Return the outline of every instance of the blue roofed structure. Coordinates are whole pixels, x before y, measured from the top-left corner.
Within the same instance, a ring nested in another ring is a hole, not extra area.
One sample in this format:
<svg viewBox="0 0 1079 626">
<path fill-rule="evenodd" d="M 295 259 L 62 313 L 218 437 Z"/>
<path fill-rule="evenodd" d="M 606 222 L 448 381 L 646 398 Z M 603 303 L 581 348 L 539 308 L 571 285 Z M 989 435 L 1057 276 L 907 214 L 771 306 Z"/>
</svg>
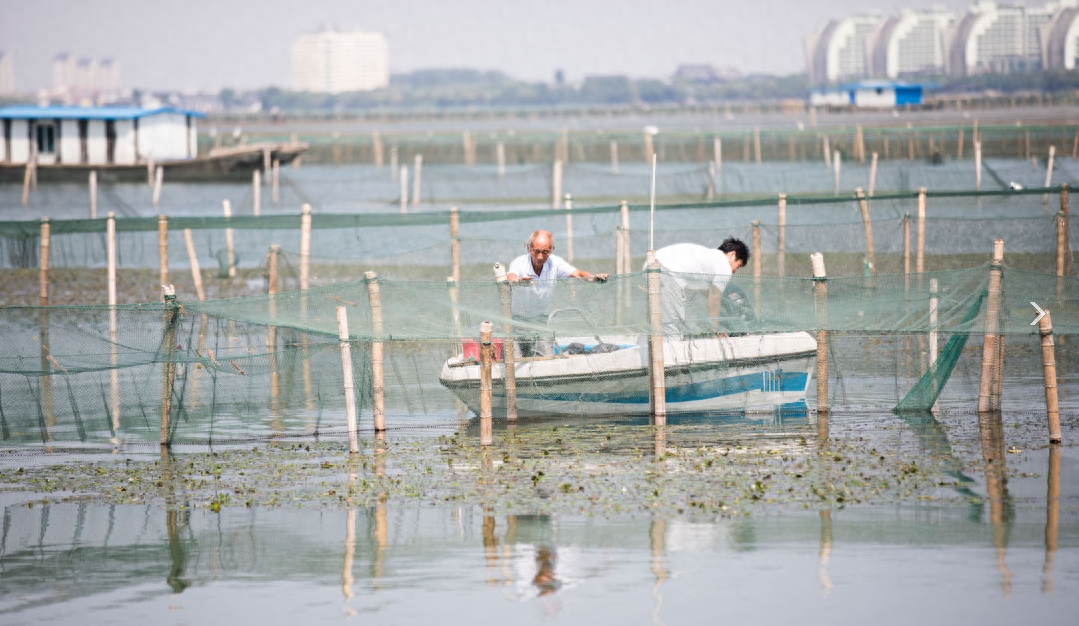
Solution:
<svg viewBox="0 0 1079 626">
<path fill-rule="evenodd" d="M 921 105 L 924 101 L 924 94 L 929 85 L 890 81 L 862 81 L 838 85 L 833 87 L 823 87 L 813 90 L 810 95 L 810 106 L 820 106 L 871 108 L 891 108 Z"/>
</svg>

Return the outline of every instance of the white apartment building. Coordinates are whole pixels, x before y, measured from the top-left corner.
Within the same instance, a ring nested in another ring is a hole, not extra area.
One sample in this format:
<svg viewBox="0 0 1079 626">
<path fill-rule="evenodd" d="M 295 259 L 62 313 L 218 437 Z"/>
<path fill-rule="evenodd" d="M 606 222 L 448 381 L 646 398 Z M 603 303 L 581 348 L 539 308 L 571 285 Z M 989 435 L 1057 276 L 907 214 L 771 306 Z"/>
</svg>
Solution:
<svg viewBox="0 0 1079 626">
<path fill-rule="evenodd" d="M 301 35 L 291 44 L 291 82 L 293 90 L 323 93 L 338 93 L 378 89 L 389 85 L 388 54 L 388 42 L 381 33 L 327 29 L 320 32 Z"/>
<path fill-rule="evenodd" d="M 1062 69 L 1073 70 L 1079 67 L 1079 6 L 1071 5 L 1062 8 L 1051 23 L 1043 30 L 1044 35 L 1043 42 L 1045 47 L 1043 53 L 1044 64 L 1046 69 Z"/>
<path fill-rule="evenodd" d="M 812 82 L 834 82 L 844 80 L 865 78 L 869 76 L 870 64 L 869 52 L 874 40 L 884 21 L 881 15 L 858 15 L 830 22 L 820 33 L 807 39 L 806 43 L 809 62 L 809 77 Z"/>
<path fill-rule="evenodd" d="M 1042 69 L 1043 42 L 1042 35 L 1062 6 L 1054 2 L 1041 7 L 1029 8 L 1022 5 L 999 5 L 989 0 L 979 0 L 959 22 L 955 30 L 948 61 L 948 74 L 959 76 L 995 72 L 1001 73 Z"/>
<path fill-rule="evenodd" d="M 101 59 L 95 58 L 78 58 L 69 53 L 62 53 L 54 57 L 52 64 L 52 93 L 56 96 L 70 102 L 85 100 L 93 101 L 99 99 L 107 100 L 117 95 L 120 89 L 120 64 L 110 58 Z"/>
<path fill-rule="evenodd" d="M 892 79 L 928 74 L 944 74 L 947 56 L 947 35 L 957 16 L 942 9 L 937 8 L 929 11 L 917 11 L 905 10 L 898 16 L 888 18 L 876 36 L 872 52 L 871 76 Z"/>
</svg>

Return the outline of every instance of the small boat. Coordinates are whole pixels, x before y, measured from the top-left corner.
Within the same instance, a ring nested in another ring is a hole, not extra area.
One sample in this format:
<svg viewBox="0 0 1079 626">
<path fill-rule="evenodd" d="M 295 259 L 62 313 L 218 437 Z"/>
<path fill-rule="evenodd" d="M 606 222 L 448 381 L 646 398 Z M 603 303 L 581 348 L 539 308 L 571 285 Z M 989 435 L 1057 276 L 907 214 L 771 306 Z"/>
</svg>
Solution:
<svg viewBox="0 0 1079 626">
<path fill-rule="evenodd" d="M 664 336 L 663 343 L 667 414 L 751 413 L 805 405 L 806 392 L 815 366 L 817 344 L 813 335 L 803 331 L 728 336 Z M 514 369 L 517 392 L 517 408 L 519 416 L 585 415 L 592 416 L 640 416 L 649 414 L 648 337 L 644 335 L 558 338 L 554 356 L 517 358 Z M 445 361 L 439 382 L 454 394 L 477 415 L 480 407 L 480 369 L 475 350 L 468 350 Z M 505 364 L 500 360 L 492 364 L 492 412 L 505 414 Z"/>
</svg>

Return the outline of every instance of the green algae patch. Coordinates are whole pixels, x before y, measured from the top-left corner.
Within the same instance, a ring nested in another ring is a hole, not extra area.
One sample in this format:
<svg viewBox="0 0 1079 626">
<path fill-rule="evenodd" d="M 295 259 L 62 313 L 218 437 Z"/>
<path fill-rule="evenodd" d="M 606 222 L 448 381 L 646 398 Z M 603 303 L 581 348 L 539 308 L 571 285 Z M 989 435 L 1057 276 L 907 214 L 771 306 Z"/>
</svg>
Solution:
<svg viewBox="0 0 1079 626">
<path fill-rule="evenodd" d="M 814 509 L 920 500 L 971 500 L 977 498 L 966 486 L 972 480 L 956 470 L 956 459 L 881 450 L 860 440 L 814 442 L 808 432 L 703 437 L 699 428 L 593 425 L 504 430 L 486 447 L 470 434 L 417 437 L 400 436 L 362 440 L 359 454 L 350 454 L 343 442 L 268 444 L 250 448 L 166 455 L 153 460 L 134 458 L 0 469 L 0 492 L 31 492 L 42 499 L 107 503 L 157 503 L 181 508 L 274 507 L 346 508 L 390 500 L 428 505 L 478 506 L 499 513 L 561 513 L 595 515 L 653 514 L 722 517 L 750 514 L 765 507 Z"/>
</svg>

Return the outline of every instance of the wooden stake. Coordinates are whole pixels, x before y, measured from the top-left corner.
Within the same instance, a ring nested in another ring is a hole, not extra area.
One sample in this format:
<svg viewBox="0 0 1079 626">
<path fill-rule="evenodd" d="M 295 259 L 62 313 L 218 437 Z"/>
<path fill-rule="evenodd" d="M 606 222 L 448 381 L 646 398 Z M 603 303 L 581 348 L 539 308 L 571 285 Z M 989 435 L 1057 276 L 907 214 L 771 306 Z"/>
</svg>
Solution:
<svg viewBox="0 0 1079 626">
<path fill-rule="evenodd" d="M 498 176 L 501 181 L 505 178 L 505 147 L 503 141 L 498 141 L 496 148 L 496 157 Z"/>
<path fill-rule="evenodd" d="M 931 278 L 929 282 L 930 295 L 929 302 L 929 328 L 928 343 L 929 347 L 928 362 L 928 367 L 932 367 L 938 356 L 938 332 L 937 328 L 938 320 L 938 294 L 939 284 L 937 278 Z"/>
<path fill-rule="evenodd" d="M 612 174 L 619 174 L 619 166 L 618 143 L 616 140 L 610 140 L 610 161 Z"/>
<path fill-rule="evenodd" d="M 861 125 L 856 125 L 856 156 L 860 162 L 864 163 L 865 159 L 865 145 L 863 129 Z"/>
<path fill-rule="evenodd" d="M 1064 252 L 1065 258 L 1064 275 L 1071 275 L 1073 258 L 1070 242 L 1069 191 L 1070 187 L 1068 183 L 1062 183 L 1060 190 L 1060 213 L 1063 217 L 1064 245 Z"/>
<path fill-rule="evenodd" d="M 39 304 L 44 307 L 49 305 L 49 273 L 51 228 L 48 216 L 40 219 L 39 267 L 40 269 L 39 290 Z"/>
<path fill-rule="evenodd" d="M 89 213 L 90 219 L 97 219 L 97 174 L 96 170 L 89 172 L 89 200 L 90 206 Z"/>
<path fill-rule="evenodd" d="M 156 168 L 155 161 L 152 157 L 148 159 L 146 164 L 147 170 L 147 185 L 152 189 L 154 185 L 155 176 Z"/>
<path fill-rule="evenodd" d="M 353 370 L 351 354 L 351 346 L 346 306 L 337 306 L 335 310 L 338 327 L 343 378 L 343 389 L 345 397 L 345 403 L 349 448 L 351 454 L 359 453 L 357 430 L 357 419 L 355 393 L 353 381 Z"/>
<path fill-rule="evenodd" d="M 816 374 L 817 382 L 816 401 L 818 414 L 827 414 L 830 410 L 828 395 L 828 375 L 829 341 L 828 332 L 827 279 L 823 255 L 818 252 L 810 255 L 814 281 L 815 307 L 817 331 L 817 339 Z"/>
<path fill-rule="evenodd" d="M 372 330 L 374 337 L 372 344 L 372 382 L 374 427 L 376 432 L 385 432 L 385 394 L 383 352 L 384 348 L 381 338 L 383 331 L 383 319 L 381 302 L 380 289 L 376 273 L 372 271 L 366 271 L 365 278 L 368 288 L 369 304 L 371 312 Z"/>
<path fill-rule="evenodd" d="M 1039 321 L 1039 331 L 1041 338 L 1042 355 L 1047 417 L 1050 444 L 1060 444 L 1062 440 L 1060 422 L 1054 340 L 1050 311 L 1046 311 Z"/>
<path fill-rule="evenodd" d="M 158 166 L 155 171 L 155 176 L 153 188 L 152 203 L 154 207 L 158 207 L 161 194 L 163 182 L 163 167 Z"/>
<path fill-rule="evenodd" d="M 164 360 L 162 366 L 162 398 L 160 418 L 160 433 L 159 444 L 166 447 L 171 445 L 171 409 L 176 367 L 175 357 L 180 311 L 173 286 L 162 284 L 162 289 L 165 308 L 163 313 L 164 321 L 163 338 L 162 343 L 164 347 Z"/>
<path fill-rule="evenodd" d="M 824 155 L 824 161 L 827 169 L 832 169 L 832 153 L 830 147 L 829 137 L 826 135 L 822 135 L 822 148 Z"/>
<path fill-rule="evenodd" d="M 408 166 L 401 166 L 400 169 L 399 179 L 400 187 L 400 213 L 403 214 L 407 213 L 408 195 Z"/>
<path fill-rule="evenodd" d="M 503 342 L 504 384 L 507 421 L 513 422 L 517 420 L 514 335 L 514 329 L 511 321 L 512 317 L 511 304 L 511 287 L 506 277 L 506 269 L 499 263 L 494 263 L 494 270 L 496 281 L 499 285 L 500 301 L 503 317 L 506 321 L 504 325 L 505 338 Z"/>
<path fill-rule="evenodd" d="M 1000 309 L 1002 298 L 1002 289 L 1003 239 L 995 239 L 994 244 L 988 289 L 986 318 L 981 375 L 978 403 L 978 412 L 982 413 L 999 410 L 999 406 L 994 407 L 993 395 L 997 373 L 1000 337 L 999 332 Z"/>
<path fill-rule="evenodd" d="M 861 188 L 856 188 L 856 193 L 863 222 L 866 244 L 866 256 L 869 267 L 870 275 L 875 277 L 876 270 L 874 244 L 871 219 L 870 216 L 868 202 Z"/>
<path fill-rule="evenodd" d="M 490 321 L 482 321 L 480 326 L 480 406 L 479 417 L 483 420 L 492 420 L 492 365 L 494 349 L 492 342 L 492 334 L 493 326 Z"/>
<path fill-rule="evenodd" d="M 253 215 L 259 216 L 261 211 L 261 174 L 259 170 L 254 170 L 252 174 L 252 193 Z"/>
<path fill-rule="evenodd" d="M 648 250 L 646 262 L 647 286 L 647 301 L 650 330 L 648 345 L 649 367 L 649 378 L 650 420 L 653 425 L 662 426 L 666 424 L 665 387 L 665 370 L 663 348 L 663 342 L 660 265 L 656 259 L 654 250 Z"/>
<path fill-rule="evenodd" d="M 777 230 L 777 275 L 780 277 L 785 277 L 785 237 L 786 215 L 786 205 L 787 203 L 786 194 L 779 194 L 778 201 Z"/>
<path fill-rule="evenodd" d="M 915 269 L 916 274 L 921 275 L 925 270 L 924 262 L 925 242 L 926 197 L 926 188 L 919 188 L 917 203 L 917 222 L 916 226 L 917 236 L 916 248 Z"/>
<path fill-rule="evenodd" d="M 834 195 L 838 196 L 840 185 L 841 160 L 841 155 L 840 151 L 836 150 L 833 157 L 834 185 Z"/>
<path fill-rule="evenodd" d="M 903 219 L 903 271 L 905 279 L 905 291 L 909 292 L 910 285 L 911 259 L 911 244 L 910 217 L 909 213 L 905 213 Z"/>
<path fill-rule="evenodd" d="M 158 240 L 159 262 L 159 285 L 169 285 L 168 246 L 168 217 L 165 215 L 158 215 Z"/>
<path fill-rule="evenodd" d="M 961 160 L 963 156 L 964 140 L 964 132 L 961 127 L 958 134 L 957 145 L 957 160 Z"/>
<path fill-rule="evenodd" d="M 755 127 L 754 130 L 754 146 L 755 160 L 757 165 L 761 165 L 762 161 L 762 153 L 760 132 L 759 128 Z"/>
<path fill-rule="evenodd" d="M 200 302 L 205 301 L 205 295 L 200 268 L 193 240 L 191 229 L 185 227 L 184 232 L 185 242 L 193 279 L 194 286 L 197 297 Z"/>
<path fill-rule="evenodd" d="M 1048 160 L 1044 187 L 1049 188 L 1051 184 L 1054 165 L 1055 151 L 1055 146 L 1051 145 L 1049 148 Z M 1043 195 L 1043 206 L 1048 206 L 1048 201 L 1049 195 L 1047 193 Z"/>
<path fill-rule="evenodd" d="M 231 226 L 227 226 L 225 230 L 227 272 L 227 276 L 231 279 L 236 277 L 234 241 L 234 234 Z M 231 220 L 231 205 L 229 199 L 224 199 L 222 203 L 223 214 L 227 225 Z"/>
<path fill-rule="evenodd" d="M 32 171 L 33 165 L 31 161 L 28 161 L 25 167 L 21 202 L 21 206 L 25 207 L 28 205 L 28 201 L 32 177 Z"/>
<path fill-rule="evenodd" d="M 391 146 L 390 153 L 390 165 L 391 179 L 393 182 L 397 182 L 399 173 L 398 154 L 398 146 L 395 144 Z"/>
<path fill-rule="evenodd" d="M 414 207 L 419 205 L 421 201 L 421 178 L 423 157 L 421 153 L 414 156 L 414 169 L 412 185 L 412 196 L 411 203 Z"/>
<path fill-rule="evenodd" d="M 721 186 L 722 161 L 722 142 L 720 136 L 717 135 L 713 137 L 713 160 L 715 167 L 717 179 L 717 183 Z M 720 186 L 717 186 L 716 191 L 717 195 L 721 195 L 722 191 Z"/>
<path fill-rule="evenodd" d="M 714 162 L 708 162 L 708 184 L 706 194 L 706 200 L 710 201 L 715 199 L 716 170 Z"/>
<path fill-rule="evenodd" d="M 574 260 L 573 227 L 572 214 L 572 194 L 566 193 L 564 201 L 564 206 L 566 213 L 566 260 L 572 264 Z"/>
<path fill-rule="evenodd" d="M 643 133 L 644 149 L 644 156 L 646 163 L 651 164 L 653 159 L 653 155 L 655 154 L 652 134 L 646 131 Z"/>
<path fill-rule="evenodd" d="M 279 190 L 280 168 L 280 162 L 278 159 L 274 159 L 272 163 L 272 178 L 271 197 L 272 205 L 276 207 L 279 202 Z"/>
<path fill-rule="evenodd" d="M 562 192 L 562 177 L 563 161 L 556 159 L 553 164 L 552 169 L 552 208 L 557 209 L 561 208 Z"/>
<path fill-rule="evenodd" d="M 752 221 L 752 268 L 754 283 L 754 311 L 759 320 L 761 308 L 761 288 L 762 266 L 762 254 L 763 256 L 761 233 L 759 220 Z"/>
<path fill-rule="evenodd" d="M 117 303 L 117 297 L 116 280 L 117 276 L 116 257 L 116 234 L 115 215 L 113 211 L 107 214 L 106 238 L 107 256 L 107 266 L 108 304 L 114 307 Z"/>
<path fill-rule="evenodd" d="M 461 279 L 460 252 L 459 223 L 459 212 L 457 207 L 451 207 L 450 212 L 450 240 L 451 262 L 451 277 L 455 283 L 460 283 Z"/>
<path fill-rule="evenodd" d="M 873 152 L 871 159 L 870 175 L 867 195 L 871 198 L 874 196 L 876 179 L 877 174 L 878 156 L 878 152 Z"/>
<path fill-rule="evenodd" d="M 974 142 L 975 158 L 975 190 L 980 192 L 981 183 L 982 161 L 982 153 L 980 141 Z"/>
<path fill-rule="evenodd" d="M 310 204 L 304 203 L 301 208 L 301 230 L 300 253 L 299 286 L 301 290 L 306 290 L 309 286 L 309 278 L 312 216 Z"/>
<path fill-rule="evenodd" d="M 379 131 L 375 130 L 372 135 L 372 141 L 373 163 L 375 167 L 380 169 L 384 164 L 384 152 L 382 139 Z"/>
</svg>

